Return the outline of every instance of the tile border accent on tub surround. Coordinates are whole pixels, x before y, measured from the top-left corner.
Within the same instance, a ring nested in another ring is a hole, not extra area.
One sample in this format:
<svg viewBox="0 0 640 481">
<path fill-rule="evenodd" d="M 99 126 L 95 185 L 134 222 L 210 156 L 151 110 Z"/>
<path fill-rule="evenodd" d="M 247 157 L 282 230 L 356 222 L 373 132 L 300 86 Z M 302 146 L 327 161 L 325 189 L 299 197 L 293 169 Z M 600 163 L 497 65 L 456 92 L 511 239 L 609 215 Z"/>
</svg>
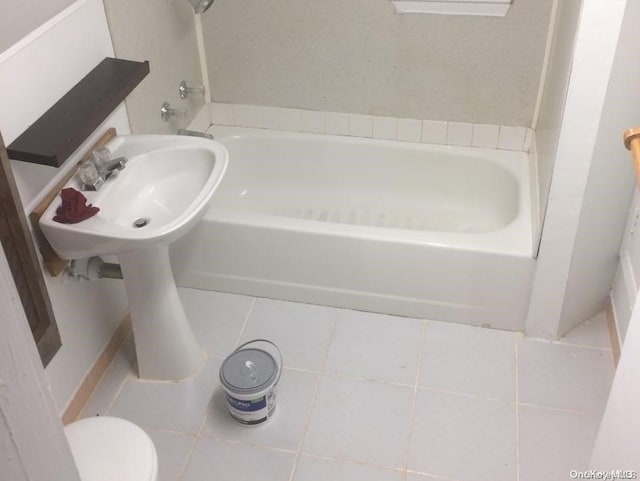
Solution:
<svg viewBox="0 0 640 481">
<path fill-rule="evenodd" d="M 314 111 L 301 109 L 213 102 L 208 105 L 212 125 L 219 125 L 326 134 L 400 141 L 489 148 L 503 150 L 528 152 L 532 142 L 533 130 L 525 127 L 414 119 L 331 112 Z"/>
</svg>

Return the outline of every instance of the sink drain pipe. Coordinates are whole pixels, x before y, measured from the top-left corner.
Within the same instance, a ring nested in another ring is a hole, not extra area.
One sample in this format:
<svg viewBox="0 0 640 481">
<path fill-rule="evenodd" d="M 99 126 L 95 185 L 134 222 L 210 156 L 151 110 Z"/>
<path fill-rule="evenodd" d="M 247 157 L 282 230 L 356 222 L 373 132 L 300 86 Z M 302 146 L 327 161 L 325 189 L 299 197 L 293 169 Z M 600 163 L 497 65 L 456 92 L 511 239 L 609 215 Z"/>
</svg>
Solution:
<svg viewBox="0 0 640 481">
<path fill-rule="evenodd" d="M 115 263 L 107 263 L 102 261 L 102 263 L 99 268 L 98 273 L 99 278 L 123 279 L 122 271 L 120 265 Z"/>
<path fill-rule="evenodd" d="M 105 262 L 99 257 L 95 256 L 87 259 L 81 259 L 71 260 L 65 270 L 66 278 L 80 282 L 87 281 L 92 281 L 105 278 L 114 279 L 123 279 L 121 268 L 119 264 Z"/>
</svg>

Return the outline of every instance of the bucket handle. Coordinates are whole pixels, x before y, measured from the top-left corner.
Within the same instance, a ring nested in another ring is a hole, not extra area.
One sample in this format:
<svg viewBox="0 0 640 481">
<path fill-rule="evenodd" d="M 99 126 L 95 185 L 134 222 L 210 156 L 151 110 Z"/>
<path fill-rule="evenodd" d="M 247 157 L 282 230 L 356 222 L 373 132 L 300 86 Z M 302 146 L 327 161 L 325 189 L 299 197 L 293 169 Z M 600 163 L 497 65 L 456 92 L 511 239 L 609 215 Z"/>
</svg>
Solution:
<svg viewBox="0 0 640 481">
<path fill-rule="evenodd" d="M 283 359 L 282 354 L 280 350 L 275 343 L 266 339 L 258 338 L 260 339 L 254 339 L 246 342 L 237 347 L 233 352 L 236 352 L 249 345 L 258 342 L 262 342 L 270 344 L 277 351 L 278 355 L 278 373 L 275 381 L 274 386 L 278 384 L 282 373 L 283 365 Z"/>
</svg>

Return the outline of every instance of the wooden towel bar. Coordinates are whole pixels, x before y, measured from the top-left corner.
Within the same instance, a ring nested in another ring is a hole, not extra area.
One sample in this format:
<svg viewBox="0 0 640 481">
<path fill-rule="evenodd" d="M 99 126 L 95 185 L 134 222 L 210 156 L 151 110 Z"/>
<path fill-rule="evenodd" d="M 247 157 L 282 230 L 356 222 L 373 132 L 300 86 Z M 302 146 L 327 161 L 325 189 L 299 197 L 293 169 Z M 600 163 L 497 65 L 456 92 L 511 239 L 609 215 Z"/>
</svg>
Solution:
<svg viewBox="0 0 640 481">
<path fill-rule="evenodd" d="M 627 149 L 631 151 L 635 170 L 636 174 L 636 182 L 640 188 L 640 128 L 633 128 L 625 131 L 623 135 L 624 144 Z"/>
</svg>

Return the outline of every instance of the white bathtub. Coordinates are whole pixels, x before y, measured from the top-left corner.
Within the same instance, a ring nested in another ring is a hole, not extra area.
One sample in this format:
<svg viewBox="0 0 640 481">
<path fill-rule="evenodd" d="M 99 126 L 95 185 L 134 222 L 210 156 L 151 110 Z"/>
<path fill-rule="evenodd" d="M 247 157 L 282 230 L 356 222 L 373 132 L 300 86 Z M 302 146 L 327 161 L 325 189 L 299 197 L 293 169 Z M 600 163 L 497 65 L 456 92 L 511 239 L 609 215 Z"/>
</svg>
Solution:
<svg viewBox="0 0 640 481">
<path fill-rule="evenodd" d="M 211 131 L 229 150 L 229 168 L 201 224 L 172 247 L 172 260 L 179 285 L 400 315 L 465 323 L 514 330 L 523 330 L 533 270 L 528 159 L 524 153 L 472 148 L 463 148 L 333 136 L 235 128 L 213 127 Z"/>
</svg>

